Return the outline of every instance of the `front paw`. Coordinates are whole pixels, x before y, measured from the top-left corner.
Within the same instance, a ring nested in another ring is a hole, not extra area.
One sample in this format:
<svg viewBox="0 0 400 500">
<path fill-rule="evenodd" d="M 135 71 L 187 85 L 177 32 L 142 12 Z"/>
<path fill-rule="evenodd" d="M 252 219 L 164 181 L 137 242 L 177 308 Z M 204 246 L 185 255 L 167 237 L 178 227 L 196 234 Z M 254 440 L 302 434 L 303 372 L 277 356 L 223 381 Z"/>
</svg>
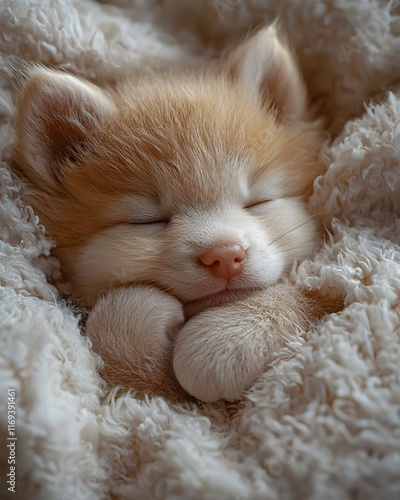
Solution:
<svg viewBox="0 0 400 500">
<path fill-rule="evenodd" d="M 181 302 L 152 286 L 136 286 L 116 289 L 111 291 L 96 303 L 88 318 L 85 329 L 92 342 L 94 350 L 102 357 L 104 364 L 101 374 L 109 384 L 133 388 L 138 396 L 149 395 L 162 395 L 174 400 L 182 399 L 184 392 L 177 382 L 172 369 L 172 347 L 171 336 L 184 320 Z"/>
<path fill-rule="evenodd" d="M 296 287 L 288 285 L 276 285 L 245 300 L 209 309 L 190 319 L 178 334 L 175 344 L 173 366 L 178 381 L 189 394 L 205 402 L 213 402 L 223 398 L 230 401 L 240 399 L 242 392 L 250 387 L 256 379 L 267 367 L 272 360 L 274 352 L 291 337 L 307 327 L 307 301 Z"/>
<path fill-rule="evenodd" d="M 212 402 L 222 399 L 232 401 L 240 398 L 242 391 L 249 387 L 258 375 L 262 372 L 269 357 L 266 343 L 261 341 L 260 336 L 264 336 L 264 329 L 259 325 L 252 329 L 238 311 L 235 304 L 211 309 L 203 312 L 189 320 L 177 336 L 174 351 L 173 365 L 176 377 L 183 388 L 191 395 L 204 402 Z"/>
</svg>

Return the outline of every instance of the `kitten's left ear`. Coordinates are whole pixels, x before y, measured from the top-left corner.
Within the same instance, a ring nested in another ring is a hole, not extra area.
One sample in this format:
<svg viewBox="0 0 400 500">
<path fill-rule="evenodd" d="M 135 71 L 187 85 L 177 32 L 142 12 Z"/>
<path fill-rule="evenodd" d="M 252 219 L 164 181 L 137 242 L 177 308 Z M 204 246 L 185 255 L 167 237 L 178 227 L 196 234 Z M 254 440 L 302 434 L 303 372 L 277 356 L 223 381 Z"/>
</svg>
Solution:
<svg viewBox="0 0 400 500">
<path fill-rule="evenodd" d="M 232 76 L 244 85 L 250 94 L 267 106 L 275 108 L 280 119 L 305 119 L 307 104 L 307 92 L 294 57 L 288 48 L 279 37 L 275 25 L 262 29 L 235 49 L 228 57 L 228 69 Z"/>
<path fill-rule="evenodd" d="M 31 179 L 43 185 L 43 181 L 53 186 L 57 185 L 61 170 L 66 164 L 73 165 L 77 163 L 92 136 L 102 130 L 106 123 L 109 123 L 116 113 L 115 105 L 105 91 L 88 82 L 66 73 L 41 67 L 32 66 L 27 68 L 22 81 L 17 103 L 16 122 L 17 136 L 16 155 L 23 165 L 26 172 Z"/>
</svg>

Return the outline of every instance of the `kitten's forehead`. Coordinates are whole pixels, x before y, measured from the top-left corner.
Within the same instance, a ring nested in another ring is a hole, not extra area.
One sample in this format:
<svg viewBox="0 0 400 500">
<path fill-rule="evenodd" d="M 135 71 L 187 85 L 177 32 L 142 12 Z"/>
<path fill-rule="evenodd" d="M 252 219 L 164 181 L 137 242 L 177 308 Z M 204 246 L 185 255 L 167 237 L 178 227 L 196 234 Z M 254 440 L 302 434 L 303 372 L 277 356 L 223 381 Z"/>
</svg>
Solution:
<svg viewBox="0 0 400 500">
<path fill-rule="evenodd" d="M 221 199 L 236 202 L 256 201 L 260 198 L 273 198 L 286 195 L 298 195 L 314 174 L 315 139 L 313 135 L 302 134 L 301 125 L 291 126 L 277 123 L 273 114 L 268 113 L 241 91 L 224 83 L 203 84 L 169 90 L 161 86 L 141 94 L 137 93 L 120 102 L 118 119 L 106 130 L 94 149 L 94 159 L 89 157 L 89 164 L 76 177 L 76 183 L 108 196 L 118 194 L 125 199 L 130 195 L 144 195 L 158 205 L 170 209 L 192 206 L 200 207 L 218 203 Z M 298 164 L 311 167 L 307 173 L 304 168 L 298 169 Z"/>
<path fill-rule="evenodd" d="M 202 169 L 200 164 L 198 169 L 189 169 L 190 173 L 196 172 L 200 175 L 192 175 L 180 176 L 164 174 L 159 176 L 157 185 L 143 193 L 133 192 L 125 194 L 113 199 L 111 204 L 106 209 L 106 214 L 107 219 L 116 221 L 129 220 L 133 222 L 142 223 L 158 220 L 163 220 L 172 216 L 182 214 L 218 213 L 229 206 L 236 209 L 240 209 L 250 204 L 279 198 L 282 194 L 285 179 L 279 171 L 270 170 L 265 171 L 261 174 L 259 170 L 252 168 L 251 163 L 247 162 L 237 163 L 231 158 L 221 167 L 214 169 Z"/>
<path fill-rule="evenodd" d="M 168 213 L 181 213 L 193 208 L 198 209 L 210 209 L 228 203 L 242 203 L 248 195 L 250 181 L 248 173 L 249 169 L 242 163 L 238 163 L 237 159 L 226 158 L 224 163 L 222 157 L 217 161 L 210 163 L 210 159 L 198 157 L 192 159 L 192 163 L 186 167 L 182 165 L 178 170 L 164 164 L 164 169 L 159 169 L 158 174 L 151 179 L 152 187 L 146 186 L 146 194 L 134 192 L 129 195 L 125 195 L 123 203 L 126 207 L 128 200 L 133 210 Z"/>
<path fill-rule="evenodd" d="M 234 89 L 221 88 L 217 86 L 207 90 L 207 85 L 191 88 L 190 94 L 179 92 L 162 95 L 157 87 L 155 94 L 148 93 L 140 99 L 136 96 L 130 107 L 124 110 L 120 126 L 111 138 L 114 142 L 110 148 L 119 151 L 123 168 L 134 181 L 134 189 L 139 186 L 162 198 L 177 197 L 196 204 L 231 193 L 240 194 L 245 190 L 244 184 L 259 176 L 259 169 L 268 170 L 268 155 L 265 148 L 268 143 L 268 135 L 274 135 L 275 123 L 260 108 Z"/>
</svg>

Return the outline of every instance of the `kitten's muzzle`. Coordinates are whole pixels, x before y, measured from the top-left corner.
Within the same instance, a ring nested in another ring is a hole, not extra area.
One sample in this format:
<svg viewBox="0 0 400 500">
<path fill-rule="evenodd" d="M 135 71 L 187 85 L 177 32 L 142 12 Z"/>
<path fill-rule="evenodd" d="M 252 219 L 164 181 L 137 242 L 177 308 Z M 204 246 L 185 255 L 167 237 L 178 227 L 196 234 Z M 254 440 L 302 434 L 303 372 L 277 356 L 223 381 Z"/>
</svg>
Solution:
<svg viewBox="0 0 400 500">
<path fill-rule="evenodd" d="M 246 257 L 246 252 L 242 246 L 238 244 L 228 245 L 215 246 L 203 252 L 199 259 L 203 266 L 205 266 L 210 273 L 215 277 L 224 279 L 228 281 L 233 277 L 242 274 L 244 267 L 244 261 Z"/>
</svg>

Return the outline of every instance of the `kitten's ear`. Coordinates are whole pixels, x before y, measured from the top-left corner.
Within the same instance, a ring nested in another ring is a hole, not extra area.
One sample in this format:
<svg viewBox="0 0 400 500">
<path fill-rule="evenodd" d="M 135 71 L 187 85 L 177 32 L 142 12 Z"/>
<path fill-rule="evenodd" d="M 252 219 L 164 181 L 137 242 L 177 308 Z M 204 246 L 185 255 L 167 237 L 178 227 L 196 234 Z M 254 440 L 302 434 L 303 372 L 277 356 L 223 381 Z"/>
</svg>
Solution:
<svg viewBox="0 0 400 500">
<path fill-rule="evenodd" d="M 96 86 L 65 73 L 55 71 L 40 67 L 33 67 L 24 76 L 18 98 L 16 118 L 17 138 L 16 154 L 23 162 L 23 167 L 33 179 L 38 176 L 42 179 L 54 183 L 57 179 L 61 165 L 77 163 L 84 148 L 88 138 L 101 129 L 104 125 L 115 113 L 115 107 L 108 95 Z"/>
<path fill-rule="evenodd" d="M 306 116 L 307 102 L 306 89 L 297 66 L 296 61 L 289 49 L 277 35 L 276 24 L 262 29 L 235 49 L 228 57 L 228 67 L 231 74 L 236 79 L 241 82 L 254 97 L 261 101 L 263 105 L 275 108 L 280 119 L 302 119 Z"/>
</svg>

